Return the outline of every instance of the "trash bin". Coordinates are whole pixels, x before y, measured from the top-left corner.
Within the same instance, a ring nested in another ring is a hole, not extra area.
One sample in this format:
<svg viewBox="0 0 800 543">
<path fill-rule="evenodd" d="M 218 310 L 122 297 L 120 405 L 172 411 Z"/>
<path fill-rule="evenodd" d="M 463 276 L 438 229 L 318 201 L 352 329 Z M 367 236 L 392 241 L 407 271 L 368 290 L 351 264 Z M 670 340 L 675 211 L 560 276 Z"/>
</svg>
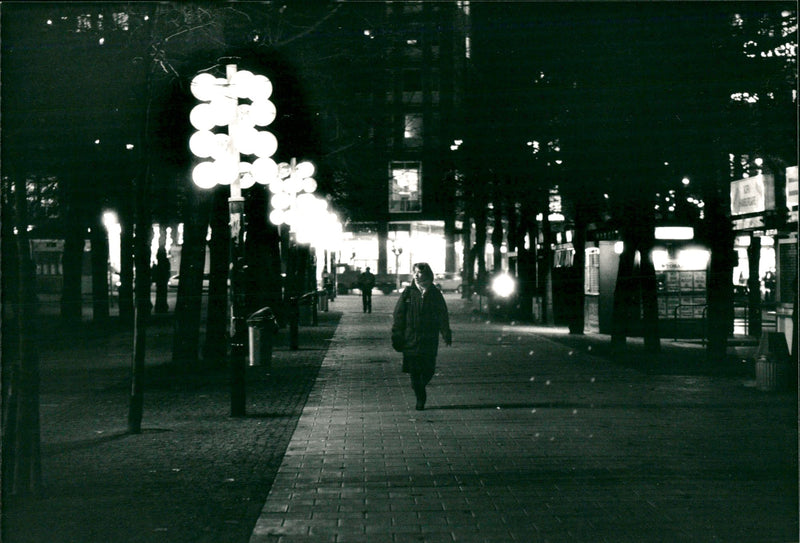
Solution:
<svg viewBox="0 0 800 543">
<path fill-rule="evenodd" d="M 264 307 L 251 314 L 247 319 L 248 328 L 249 350 L 249 366 L 263 365 L 269 367 L 271 363 L 273 342 L 273 337 L 278 329 L 277 321 L 273 310 L 269 307 Z"/>
<path fill-rule="evenodd" d="M 319 298 L 318 306 L 319 310 L 325 312 L 329 311 L 328 302 L 328 292 L 325 290 L 318 290 L 318 300 Z"/>
<path fill-rule="evenodd" d="M 755 355 L 756 363 L 756 385 L 759 390 L 766 391 L 779 391 L 788 389 L 790 384 L 790 358 L 784 333 L 763 331 L 760 343 Z"/>
</svg>

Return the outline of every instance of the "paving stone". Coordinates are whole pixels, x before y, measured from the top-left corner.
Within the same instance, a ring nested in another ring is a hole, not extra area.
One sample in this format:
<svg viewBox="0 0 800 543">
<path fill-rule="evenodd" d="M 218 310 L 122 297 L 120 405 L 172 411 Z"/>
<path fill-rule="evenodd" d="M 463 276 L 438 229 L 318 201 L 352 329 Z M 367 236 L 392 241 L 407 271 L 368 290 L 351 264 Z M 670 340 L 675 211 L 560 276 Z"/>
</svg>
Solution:
<svg viewBox="0 0 800 543">
<path fill-rule="evenodd" d="M 395 296 L 378 296 L 371 316 L 358 312 L 357 299 L 342 298 L 343 317 L 297 427 L 280 472 L 302 470 L 311 478 L 303 488 L 293 487 L 292 499 L 315 495 L 315 506 L 324 511 L 326 500 L 340 500 L 346 484 L 355 484 L 359 503 L 336 507 L 352 530 L 337 540 L 394 541 L 593 541 L 797 541 L 797 427 L 796 394 L 765 394 L 755 391 L 745 376 L 715 370 L 712 374 L 648 371 L 592 353 L 592 343 L 552 335 L 552 329 L 485 322 L 464 301 L 449 295 L 455 340 L 452 348 L 442 346 L 425 411 L 416 412 L 408 377 L 400 372 L 400 356 L 392 351 L 387 338 Z M 288 480 L 279 475 L 264 507 L 287 498 L 279 485 Z M 669 354 L 702 360 L 702 352 L 674 351 Z M 364 514 L 359 524 L 344 512 Z M 262 533 L 253 535 L 251 543 L 267 541 Z"/>
</svg>

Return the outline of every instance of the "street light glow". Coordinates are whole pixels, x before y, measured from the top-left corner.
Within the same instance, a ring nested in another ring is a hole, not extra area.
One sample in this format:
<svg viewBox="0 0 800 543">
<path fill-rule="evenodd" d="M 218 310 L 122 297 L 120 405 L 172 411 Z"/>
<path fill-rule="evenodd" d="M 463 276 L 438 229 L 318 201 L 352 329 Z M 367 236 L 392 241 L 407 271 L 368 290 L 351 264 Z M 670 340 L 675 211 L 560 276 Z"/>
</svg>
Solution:
<svg viewBox="0 0 800 543">
<path fill-rule="evenodd" d="M 493 292 L 497 295 L 504 298 L 511 296 L 515 289 L 515 281 L 508 273 L 502 273 L 494 278 L 491 285 Z"/>
</svg>

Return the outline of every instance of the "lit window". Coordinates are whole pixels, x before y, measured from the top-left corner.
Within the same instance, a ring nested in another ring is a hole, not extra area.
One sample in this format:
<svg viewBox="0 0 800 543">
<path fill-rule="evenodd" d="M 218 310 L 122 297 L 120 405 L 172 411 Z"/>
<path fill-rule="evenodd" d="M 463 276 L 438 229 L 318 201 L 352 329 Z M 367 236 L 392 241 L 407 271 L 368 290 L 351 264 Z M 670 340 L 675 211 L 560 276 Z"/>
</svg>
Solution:
<svg viewBox="0 0 800 543">
<path fill-rule="evenodd" d="M 423 121 L 421 113 L 411 113 L 405 115 L 404 126 L 404 138 L 407 140 L 419 140 L 422 136 L 422 125 Z"/>
<path fill-rule="evenodd" d="M 421 212 L 421 162 L 390 162 L 389 213 Z"/>
</svg>

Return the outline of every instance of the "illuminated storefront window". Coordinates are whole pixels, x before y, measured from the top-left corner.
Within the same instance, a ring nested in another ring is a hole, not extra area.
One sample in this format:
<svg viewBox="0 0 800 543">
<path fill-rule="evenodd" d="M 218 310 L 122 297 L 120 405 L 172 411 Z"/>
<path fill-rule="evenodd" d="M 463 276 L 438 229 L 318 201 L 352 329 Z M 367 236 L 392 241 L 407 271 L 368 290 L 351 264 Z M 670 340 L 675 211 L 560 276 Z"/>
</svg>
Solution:
<svg viewBox="0 0 800 543">
<path fill-rule="evenodd" d="M 390 167 L 389 212 L 393 213 L 420 212 L 422 200 L 421 183 L 421 162 L 391 162 Z"/>
</svg>

